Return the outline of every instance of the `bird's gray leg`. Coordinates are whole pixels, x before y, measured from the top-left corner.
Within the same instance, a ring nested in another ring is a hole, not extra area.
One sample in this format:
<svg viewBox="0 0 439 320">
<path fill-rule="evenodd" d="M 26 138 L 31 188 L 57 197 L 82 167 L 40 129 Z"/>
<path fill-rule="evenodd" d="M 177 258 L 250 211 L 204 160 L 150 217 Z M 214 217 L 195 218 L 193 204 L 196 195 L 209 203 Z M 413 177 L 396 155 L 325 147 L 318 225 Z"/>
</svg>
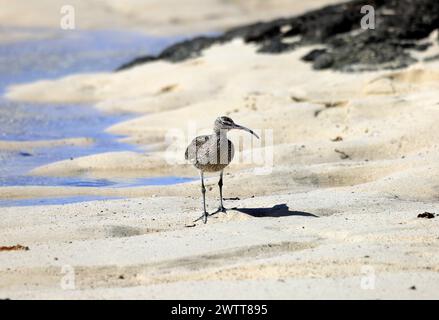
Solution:
<svg viewBox="0 0 439 320">
<path fill-rule="evenodd" d="M 201 182 L 202 186 L 201 186 L 203 198 L 203 208 L 205 216 L 207 217 L 206 204 L 205 198 L 206 190 L 204 183 L 204 175 L 202 171 L 201 173 Z"/>
<path fill-rule="evenodd" d="M 202 171 L 201 171 L 200 175 L 201 179 L 201 189 L 203 197 L 203 209 L 204 211 L 202 216 L 201 216 L 193 222 L 197 222 L 199 220 L 203 219 L 204 223 L 207 223 L 207 220 L 208 214 L 206 210 L 206 206 L 205 197 L 206 189 L 204 185 L 204 175 Z"/>
<path fill-rule="evenodd" d="M 226 212 L 226 210 L 223 205 L 223 196 L 222 192 L 223 180 L 223 170 L 221 170 L 220 177 L 218 184 L 220 192 L 220 206 L 218 210 L 222 212 Z"/>
<path fill-rule="evenodd" d="M 223 179 L 223 171 L 221 171 L 220 176 L 220 178 L 218 184 L 220 192 L 220 205 L 218 209 L 210 215 L 218 214 L 216 213 L 222 212 L 226 213 L 226 209 L 223 205 L 223 197 L 222 193 Z"/>
</svg>

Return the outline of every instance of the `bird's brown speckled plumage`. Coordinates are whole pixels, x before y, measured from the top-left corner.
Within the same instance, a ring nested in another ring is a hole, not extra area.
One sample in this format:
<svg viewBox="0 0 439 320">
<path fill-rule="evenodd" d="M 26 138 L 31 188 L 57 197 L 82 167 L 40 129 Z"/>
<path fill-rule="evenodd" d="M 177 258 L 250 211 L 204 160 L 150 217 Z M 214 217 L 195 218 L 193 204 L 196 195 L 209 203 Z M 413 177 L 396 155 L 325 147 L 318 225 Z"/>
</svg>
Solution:
<svg viewBox="0 0 439 320">
<path fill-rule="evenodd" d="M 223 116 L 216 119 L 214 126 L 214 133 L 210 135 L 205 135 L 194 138 L 185 151 L 185 158 L 198 169 L 200 170 L 203 199 L 204 213 L 198 220 L 204 217 L 204 221 L 206 224 L 208 214 L 206 210 L 205 197 L 206 190 L 204 184 L 204 172 L 220 172 L 220 179 L 218 184 L 220 191 L 220 207 L 217 212 L 220 211 L 225 212 L 222 196 L 223 174 L 224 168 L 228 166 L 233 159 L 234 155 L 234 147 L 232 142 L 227 137 L 227 132 L 232 129 L 239 129 L 244 130 L 254 135 L 259 138 L 252 130 L 236 124 L 228 117 Z"/>
<path fill-rule="evenodd" d="M 196 137 L 187 148 L 185 154 L 185 159 L 192 163 L 196 168 L 205 172 L 218 172 L 222 170 L 233 160 L 234 154 L 234 147 L 232 142 L 227 138 L 225 134 L 216 135 L 215 133 L 211 135 L 205 135 Z"/>
</svg>

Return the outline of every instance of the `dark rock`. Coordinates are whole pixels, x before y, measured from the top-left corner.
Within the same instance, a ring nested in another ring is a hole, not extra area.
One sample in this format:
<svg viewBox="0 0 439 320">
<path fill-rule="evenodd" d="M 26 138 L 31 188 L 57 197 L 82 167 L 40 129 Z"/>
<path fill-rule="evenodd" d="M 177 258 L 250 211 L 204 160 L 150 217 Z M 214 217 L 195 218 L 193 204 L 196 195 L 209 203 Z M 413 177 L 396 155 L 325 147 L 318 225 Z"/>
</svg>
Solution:
<svg viewBox="0 0 439 320">
<path fill-rule="evenodd" d="M 411 56 L 407 49 L 424 50 L 431 44 L 418 44 L 417 40 L 425 38 L 433 31 L 439 27 L 439 1 L 435 0 L 355 0 L 350 2 L 327 6 L 295 17 L 277 19 L 272 21 L 255 23 L 250 25 L 234 28 L 219 36 L 199 37 L 172 45 L 156 56 L 146 56 L 137 58 L 121 66 L 118 70 L 125 69 L 139 64 L 161 59 L 175 62 L 199 56 L 203 50 L 215 44 L 227 42 L 235 38 L 243 38 L 245 42 L 257 44 L 259 52 L 270 53 L 279 53 L 291 50 L 303 45 L 320 44 L 325 46 L 326 50 L 314 50 L 304 56 L 303 60 L 312 62 L 315 69 L 323 69 L 330 68 L 343 71 L 370 70 L 382 68 L 391 69 L 405 67 L 417 61 Z M 371 5 L 375 10 L 375 29 L 361 30 L 360 22 L 364 15 L 360 9 L 365 5 Z M 294 36 L 299 36 L 300 40 L 292 43 L 283 40 L 290 39 Z"/>
<path fill-rule="evenodd" d="M 439 54 L 437 55 L 433 55 L 435 56 L 425 58 L 424 61 L 427 62 L 438 60 L 439 60 Z"/>
<path fill-rule="evenodd" d="M 303 61 L 311 62 L 316 60 L 318 57 L 327 52 L 327 50 L 325 49 L 314 49 L 304 56 L 302 58 Z"/>
<path fill-rule="evenodd" d="M 190 58 L 194 58 L 200 55 L 203 50 L 206 49 L 212 45 L 218 43 L 225 42 L 227 38 L 219 37 L 212 37 L 202 36 L 176 43 L 165 49 L 157 56 L 152 56 L 150 55 L 136 58 L 133 60 L 119 67 L 116 71 L 123 70 L 132 67 L 136 65 L 158 60 L 164 60 L 172 62 L 177 62 L 185 60 Z"/>
<path fill-rule="evenodd" d="M 319 55 L 315 60 L 313 64 L 313 68 L 317 70 L 330 68 L 334 62 L 334 58 L 333 58 L 332 54 L 326 53 Z"/>
<path fill-rule="evenodd" d="M 281 38 L 276 38 L 278 39 L 273 39 L 269 41 L 267 41 L 261 44 L 261 46 L 258 50 L 258 52 L 263 53 L 273 53 L 271 54 L 280 53 L 286 51 L 291 50 L 297 47 L 298 45 L 294 43 L 295 44 L 284 43 Z"/>
<path fill-rule="evenodd" d="M 151 56 L 142 56 L 144 57 L 139 57 L 129 62 L 122 65 L 115 70 L 118 71 L 130 68 L 135 66 L 138 65 L 156 60 L 157 60 L 157 57 Z"/>
<path fill-rule="evenodd" d="M 425 212 L 424 213 L 418 214 L 417 218 L 418 217 L 419 218 L 424 218 L 431 219 L 435 217 L 435 213 Z"/>
</svg>

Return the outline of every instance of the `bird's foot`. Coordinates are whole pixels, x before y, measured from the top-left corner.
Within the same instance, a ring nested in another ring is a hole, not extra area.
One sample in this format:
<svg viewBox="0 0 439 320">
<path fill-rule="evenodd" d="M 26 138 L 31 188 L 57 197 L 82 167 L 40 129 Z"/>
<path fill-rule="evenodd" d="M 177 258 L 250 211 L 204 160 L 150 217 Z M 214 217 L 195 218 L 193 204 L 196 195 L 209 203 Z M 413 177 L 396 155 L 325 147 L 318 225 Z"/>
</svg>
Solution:
<svg viewBox="0 0 439 320">
<path fill-rule="evenodd" d="M 216 214 L 220 212 L 225 213 L 227 213 L 227 209 L 223 206 L 220 206 L 216 211 L 211 214 L 212 215 Z"/>
<path fill-rule="evenodd" d="M 203 219 L 204 224 L 208 223 L 207 222 L 208 213 L 206 212 L 204 212 L 198 219 L 194 220 L 194 222 L 198 222 L 198 221 Z"/>
</svg>

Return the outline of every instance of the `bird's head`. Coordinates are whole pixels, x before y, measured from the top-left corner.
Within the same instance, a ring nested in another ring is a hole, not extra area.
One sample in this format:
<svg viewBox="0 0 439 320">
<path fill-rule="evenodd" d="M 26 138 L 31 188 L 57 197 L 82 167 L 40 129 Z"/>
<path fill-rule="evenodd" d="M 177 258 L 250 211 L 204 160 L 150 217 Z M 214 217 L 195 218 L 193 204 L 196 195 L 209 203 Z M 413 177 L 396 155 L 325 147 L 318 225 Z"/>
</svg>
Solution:
<svg viewBox="0 0 439 320">
<path fill-rule="evenodd" d="M 217 118 L 215 122 L 214 127 L 215 132 L 228 131 L 228 130 L 237 129 L 246 131 L 250 133 L 259 139 L 259 136 L 251 130 L 243 126 L 237 124 L 230 118 L 226 116 L 222 116 Z"/>
</svg>

